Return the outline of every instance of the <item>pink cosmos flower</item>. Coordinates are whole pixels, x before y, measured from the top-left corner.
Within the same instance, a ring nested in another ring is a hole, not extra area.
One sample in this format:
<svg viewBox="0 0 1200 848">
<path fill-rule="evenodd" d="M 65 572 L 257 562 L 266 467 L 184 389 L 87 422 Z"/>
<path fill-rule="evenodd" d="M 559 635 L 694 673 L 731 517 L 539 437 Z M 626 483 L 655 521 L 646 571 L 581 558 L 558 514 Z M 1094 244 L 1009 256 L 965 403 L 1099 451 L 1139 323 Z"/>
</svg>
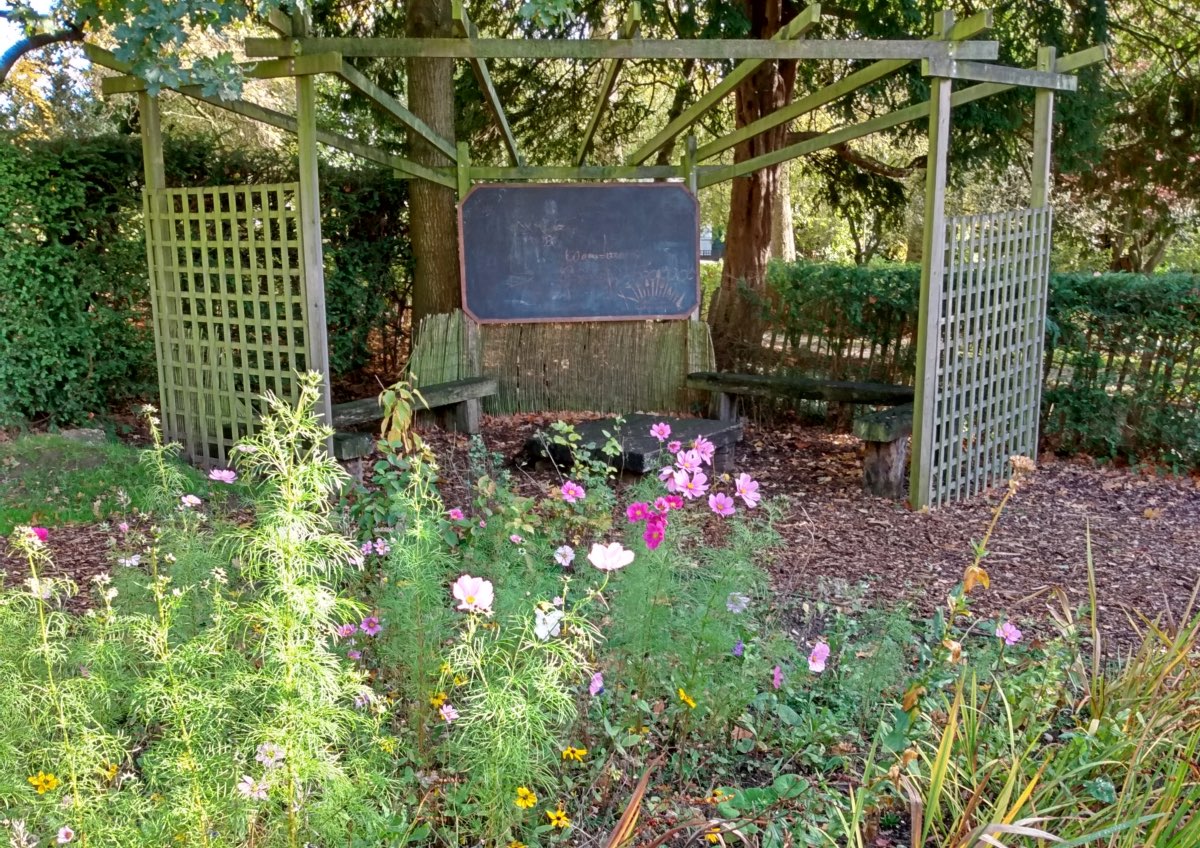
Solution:
<svg viewBox="0 0 1200 848">
<path fill-rule="evenodd" d="M 613 571 L 629 565 L 634 560 L 634 552 L 626 549 L 617 541 L 607 545 L 597 543 L 593 545 L 588 557 L 589 562 L 598 569 L 604 571 Z"/>
<path fill-rule="evenodd" d="M 69 843 L 73 840 L 75 833 L 69 826 L 64 826 L 57 832 L 57 844 L 65 844 Z"/>
<path fill-rule="evenodd" d="M 643 533 L 643 539 L 646 545 L 649 550 L 655 550 L 660 546 L 664 539 L 664 532 L 661 525 L 648 524 Z"/>
<path fill-rule="evenodd" d="M 696 499 L 702 497 L 708 490 L 707 477 L 702 471 L 697 471 L 689 477 L 685 472 L 679 472 L 683 478 L 677 477 L 676 482 L 684 497 L 691 499 Z"/>
<path fill-rule="evenodd" d="M 664 482 L 668 492 L 673 493 L 678 492 L 677 477 L 677 470 L 673 466 L 669 466 L 662 469 L 659 473 L 659 479 Z"/>
<path fill-rule="evenodd" d="M 670 437 L 671 431 L 670 425 L 664 422 L 659 422 L 652 425 L 650 429 L 650 434 L 660 442 L 666 441 Z"/>
<path fill-rule="evenodd" d="M 374 545 L 373 541 L 366 541 L 360 545 L 360 550 L 363 555 L 368 556 L 373 553 Z"/>
<path fill-rule="evenodd" d="M 353 636 L 357 629 L 355 624 L 351 622 L 340 624 L 337 630 L 337 635 L 342 638 L 348 638 Z"/>
<path fill-rule="evenodd" d="M 510 541 L 515 544 L 522 544 L 524 541 L 523 537 L 518 534 L 510 534 Z"/>
<path fill-rule="evenodd" d="M 208 477 L 210 480 L 227 484 L 231 484 L 235 482 L 238 476 L 235 470 L 229 469 L 214 469 L 209 472 Z"/>
<path fill-rule="evenodd" d="M 645 520 L 649 513 L 649 504 L 642 502 L 634 502 L 629 505 L 626 510 L 626 515 L 629 522 L 639 522 Z"/>
<path fill-rule="evenodd" d="M 266 800 L 268 796 L 268 785 L 264 782 L 254 780 L 250 775 L 244 775 L 241 779 L 237 786 L 238 791 L 242 796 L 248 800 Z"/>
<path fill-rule="evenodd" d="M 482 578 L 474 577 L 468 574 L 463 574 L 452 586 L 453 597 L 460 601 L 457 609 L 469 612 L 475 612 L 490 614 L 494 598 L 494 590 L 491 582 Z"/>
<path fill-rule="evenodd" d="M 48 539 L 48 531 L 45 527 L 36 526 L 29 528 L 33 535 L 41 543 L 46 543 Z"/>
<path fill-rule="evenodd" d="M 374 550 L 375 554 L 382 557 L 387 556 L 390 552 L 390 545 L 385 539 L 377 538 L 374 542 Z"/>
<path fill-rule="evenodd" d="M 1022 632 L 1010 621 L 1006 621 L 996 628 L 996 636 L 1003 639 L 1006 645 L 1010 646 L 1019 642 L 1023 636 Z"/>
<path fill-rule="evenodd" d="M 715 445 L 704 437 L 700 435 L 693 443 L 694 450 L 705 464 L 711 464 L 715 453 Z"/>
<path fill-rule="evenodd" d="M 676 458 L 676 464 L 680 470 L 688 472 L 694 472 L 700 470 L 702 463 L 701 455 L 696 450 L 687 450 L 679 453 Z"/>
<path fill-rule="evenodd" d="M 573 505 L 576 501 L 585 499 L 586 492 L 582 486 L 572 481 L 566 481 L 561 488 L 561 494 L 564 501 Z"/>
<path fill-rule="evenodd" d="M 830 655 L 830 646 L 822 639 L 817 642 L 810 653 L 808 660 L 809 670 L 816 675 L 822 672 L 826 669 L 826 663 Z"/>
<path fill-rule="evenodd" d="M 589 685 L 589 694 L 594 697 L 595 697 L 603 693 L 604 689 L 604 682 L 602 672 L 597 672 L 592 675 Z"/>
<path fill-rule="evenodd" d="M 669 508 L 672 510 L 679 510 L 683 508 L 684 502 L 683 498 L 677 494 L 667 495 L 665 499 Z"/>
<path fill-rule="evenodd" d="M 773 687 L 777 690 L 781 688 L 783 681 L 783 673 L 780 666 L 776 665 L 773 670 L 772 679 Z"/>
<path fill-rule="evenodd" d="M 347 651 L 347 657 L 352 660 L 356 661 L 362 659 L 362 654 L 360 650 L 355 649 Z"/>
<path fill-rule="evenodd" d="M 122 533 L 128 533 L 130 528 L 128 522 L 120 522 L 118 525 L 118 530 Z"/>
<path fill-rule="evenodd" d="M 445 703 L 440 707 L 439 712 L 443 720 L 449 725 L 460 717 L 458 711 L 449 703 Z"/>
<path fill-rule="evenodd" d="M 181 507 L 186 509 L 199 507 L 202 502 L 200 498 L 191 494 L 186 494 L 181 497 Z"/>
<path fill-rule="evenodd" d="M 377 635 L 381 632 L 381 623 L 377 616 L 370 616 L 363 619 L 360 625 L 360 629 L 368 636 L 373 637 Z"/>
<path fill-rule="evenodd" d="M 670 505 L 666 497 L 661 496 L 655 499 L 653 506 L 655 510 L 660 513 L 666 513 L 670 511 Z"/>
<path fill-rule="evenodd" d="M 575 551 L 570 545 L 562 545 L 555 551 L 554 556 L 555 562 L 564 568 L 571 566 L 575 557 Z"/>
<path fill-rule="evenodd" d="M 283 762 L 286 757 L 286 750 L 281 746 L 273 742 L 264 742 L 257 747 L 255 759 L 263 765 L 266 769 L 270 770 L 276 768 Z"/>
<path fill-rule="evenodd" d="M 667 443 L 667 451 L 674 455 L 679 453 L 682 449 L 682 444 L 679 440 L 674 440 Z"/>
<path fill-rule="evenodd" d="M 449 518 L 454 521 L 460 521 L 464 520 L 465 516 L 463 512 L 460 508 L 452 508 L 447 513 Z"/>
<path fill-rule="evenodd" d="M 752 508 L 756 507 L 762 497 L 759 491 L 759 483 L 752 479 L 747 473 L 741 473 L 735 480 L 735 487 L 737 496 L 741 497 L 748 508 Z"/>
<path fill-rule="evenodd" d="M 727 517 L 734 514 L 735 511 L 733 499 L 726 494 L 722 493 L 717 493 L 709 496 L 708 501 L 711 510 L 718 515 Z"/>
<path fill-rule="evenodd" d="M 487 525 L 486 520 L 480 520 L 479 524 L 478 526 L 482 529 L 486 528 Z"/>
</svg>

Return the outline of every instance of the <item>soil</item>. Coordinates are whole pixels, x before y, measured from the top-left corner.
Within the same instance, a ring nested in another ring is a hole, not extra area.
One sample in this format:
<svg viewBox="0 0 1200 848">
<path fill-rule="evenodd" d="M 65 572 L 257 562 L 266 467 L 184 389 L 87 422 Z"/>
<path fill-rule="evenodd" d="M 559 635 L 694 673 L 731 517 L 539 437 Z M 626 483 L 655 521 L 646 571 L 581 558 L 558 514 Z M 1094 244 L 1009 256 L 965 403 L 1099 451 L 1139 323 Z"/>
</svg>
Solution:
<svg viewBox="0 0 1200 848">
<path fill-rule="evenodd" d="M 1170 625 L 1186 614 L 1200 579 L 1200 478 L 1164 478 L 1086 461 L 1044 456 L 1036 474 L 1021 486 L 998 521 L 985 562 L 993 586 L 976 597 L 976 611 L 1006 615 L 1038 634 L 1049 626 L 1048 605 L 1061 609 L 1061 596 L 1074 609 L 1088 600 L 1087 536 L 1090 529 L 1102 627 L 1110 651 L 1131 646 L 1144 616 Z M 943 602 L 972 558 L 972 541 L 981 539 L 1004 491 L 993 491 L 970 501 L 922 513 L 862 492 L 860 441 L 819 427 L 787 422 L 766 428 L 749 422 L 743 442 L 734 448 L 732 468 L 755 476 L 767 496 L 785 495 L 790 503 L 777 527 L 787 543 L 766 561 L 778 592 L 786 596 L 863 596 L 868 603 L 909 603 L 925 614 Z M 57 568 L 83 586 L 92 575 L 109 569 L 113 530 L 91 524 L 52 528 L 50 544 Z M 484 419 L 483 436 L 489 449 L 507 457 L 518 487 L 529 493 L 543 492 L 558 481 L 552 473 L 514 462 L 528 437 L 561 416 L 514 416 Z M 467 503 L 467 438 L 428 428 L 423 435 L 439 456 L 446 504 Z M 10 579 L 24 579 L 24 563 L 0 552 L 0 571 Z"/>
</svg>

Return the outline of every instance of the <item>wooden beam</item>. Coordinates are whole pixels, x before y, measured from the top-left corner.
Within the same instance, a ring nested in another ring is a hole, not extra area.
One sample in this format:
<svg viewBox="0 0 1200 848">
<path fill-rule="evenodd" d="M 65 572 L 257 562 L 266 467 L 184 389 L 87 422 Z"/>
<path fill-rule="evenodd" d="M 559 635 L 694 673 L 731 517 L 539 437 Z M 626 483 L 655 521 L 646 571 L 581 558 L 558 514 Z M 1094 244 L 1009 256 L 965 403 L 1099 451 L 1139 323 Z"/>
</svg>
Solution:
<svg viewBox="0 0 1200 848">
<path fill-rule="evenodd" d="M 905 67 L 911 60 L 900 59 L 896 60 L 881 60 L 850 74 L 837 82 L 809 94 L 755 121 L 700 147 L 697 151 L 698 160 L 703 161 L 767 130 L 788 122 L 828 104 L 853 91 Z M 991 10 L 985 10 L 955 25 L 943 41 L 953 42 L 970 38 L 991 28 L 993 23 Z"/>
<path fill-rule="evenodd" d="M 925 101 L 860 123 L 825 133 L 821 135 L 742 162 L 729 165 L 699 169 L 699 183 L 701 188 L 738 177 L 758 169 L 831 147 L 912 121 L 928 117 L 931 102 Z M 1105 46 L 1097 46 L 1063 57 L 1056 62 L 1055 69 L 1058 73 L 1067 73 L 1103 61 L 1107 54 Z M 996 83 L 983 83 L 954 92 L 951 96 L 952 105 L 956 107 L 999 93 L 1010 90 L 1016 86 Z"/>
<path fill-rule="evenodd" d="M 479 85 L 485 96 L 485 101 L 500 131 L 512 162 L 516 166 L 522 166 L 526 163 L 521 155 L 486 63 L 480 59 L 473 59 L 470 63 Z M 459 32 L 462 37 L 471 40 L 477 39 L 478 31 L 467 15 L 462 0 L 452 0 L 452 17 Z"/>
<path fill-rule="evenodd" d="M 511 167 L 475 166 L 470 167 L 471 180 L 479 181 L 583 180 L 658 179 L 680 178 L 680 171 L 677 166 L 586 166 L 533 166 Z"/>
<path fill-rule="evenodd" d="M 607 61 L 597 98 L 578 150 L 576 158 L 576 165 L 583 165 L 585 161 L 601 119 L 615 86 L 619 71 L 624 60 L 612 59 Z M 628 10 L 620 31 L 620 38 L 629 39 L 636 37 L 640 27 L 641 15 L 641 4 L 635 0 Z"/>
<path fill-rule="evenodd" d="M 728 394 L 795 399 L 820 400 L 858 404 L 898 405 L 911 402 L 914 396 L 913 387 L 872 382 L 835 381 L 816 378 L 790 377 L 743 373 L 713 372 L 694 372 L 688 374 L 685 381 L 687 388 Z"/>
<path fill-rule="evenodd" d="M 267 79 L 291 77 L 323 73 L 338 73 L 342 65 L 341 55 L 334 53 L 323 53 L 252 63 L 239 63 L 243 76 L 252 79 Z M 128 75 L 119 77 L 105 78 L 102 82 L 102 93 L 106 95 L 139 92 L 147 89 L 146 81 L 136 76 Z M 190 69 L 182 71 L 183 79 L 177 88 L 192 85 Z"/>
<path fill-rule="evenodd" d="M 1052 182 L 1051 173 L 1051 156 L 1052 150 L 1054 94 L 1053 90 L 1039 89 L 1035 95 L 1034 129 L 1031 180 L 1032 185 L 1031 206 L 1035 208 L 1049 205 L 1049 199 Z M 1037 59 L 1038 70 L 1051 71 L 1055 65 L 1056 51 L 1054 47 L 1044 46 L 1039 48 Z"/>
<path fill-rule="evenodd" d="M 146 223 L 148 231 L 152 228 L 159 244 L 156 257 L 151 239 L 147 237 L 147 251 L 148 271 L 155 276 L 170 265 L 170 250 L 162 246 L 169 241 L 169 227 L 165 220 L 166 206 L 164 196 L 158 193 L 166 187 L 165 172 L 159 103 L 158 98 L 146 92 L 138 92 L 138 114 L 142 148 L 147 210 L 152 212 Z M 167 342 L 160 328 L 162 308 L 158 298 L 161 291 L 161 282 L 154 278 L 150 289 L 153 333 L 155 344 L 159 391 L 159 408 L 167 419 L 164 411 L 168 408 L 165 370 L 168 359 Z"/>
<path fill-rule="evenodd" d="M 119 59 L 111 52 L 92 43 L 83 43 L 83 49 L 84 53 L 92 63 L 120 73 L 128 74 L 132 72 L 132 65 Z"/>
<path fill-rule="evenodd" d="M 470 156 L 468 143 L 459 141 L 457 145 L 456 168 L 456 181 L 459 204 L 463 201 L 470 189 L 471 184 L 470 171 Z"/>
<path fill-rule="evenodd" d="M 701 97 L 651 139 L 636 150 L 627 159 L 627 164 L 635 165 L 643 162 L 664 145 L 698 120 L 717 103 L 736 89 L 738 85 L 759 67 L 763 60 L 748 60 L 741 62 L 710 91 Z M 788 40 L 800 38 L 819 22 L 821 14 L 820 3 L 813 3 L 772 36 L 772 40 Z"/>
<path fill-rule="evenodd" d="M 266 21 L 267 25 L 281 36 L 290 38 L 293 34 L 293 26 L 291 17 L 286 14 L 278 7 L 271 7 L 268 11 Z"/>
<path fill-rule="evenodd" d="M 955 45 L 927 40 L 867 40 L 863 39 L 788 41 L 749 39 L 712 39 L 612 40 L 592 39 L 332 38 L 280 39 L 246 38 L 244 44 L 248 57 L 270 57 L 333 51 L 348 57 L 439 57 L 463 59 L 658 59 L 671 60 L 702 59 L 823 60 L 932 59 L 953 57 L 966 60 L 995 60 L 999 54 L 997 41 L 966 42 Z"/>
<path fill-rule="evenodd" d="M 909 496 L 912 507 L 916 509 L 928 506 L 933 462 L 934 431 L 939 385 L 935 342 L 942 315 L 943 281 L 945 269 L 945 197 L 951 113 L 952 79 L 935 77 L 931 81 L 931 97 L 929 103 L 928 134 L 929 138 L 925 179 L 922 261 L 917 328 L 915 390 Z M 943 11 L 941 15 L 940 34 L 949 33 L 954 21 L 953 12 Z"/>
<path fill-rule="evenodd" d="M 1012 87 L 1026 87 L 1066 91 L 1076 91 L 1078 79 L 1071 75 L 975 62 L 937 59 L 924 61 L 922 72 L 928 76 L 970 81 L 999 83 Z"/>
<path fill-rule="evenodd" d="M 453 161 L 456 154 L 455 146 L 434 130 L 391 95 L 343 59 L 337 72 L 347 83 L 371 99 L 381 107 L 417 133 L 434 147 Z"/>
</svg>

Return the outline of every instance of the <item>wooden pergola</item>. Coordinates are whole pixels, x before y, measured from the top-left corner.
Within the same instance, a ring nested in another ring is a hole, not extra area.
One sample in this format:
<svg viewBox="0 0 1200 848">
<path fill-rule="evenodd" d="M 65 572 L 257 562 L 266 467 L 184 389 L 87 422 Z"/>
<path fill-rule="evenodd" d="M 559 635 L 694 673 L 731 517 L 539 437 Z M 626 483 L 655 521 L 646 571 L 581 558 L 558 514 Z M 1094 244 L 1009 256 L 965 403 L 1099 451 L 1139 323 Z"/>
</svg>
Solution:
<svg viewBox="0 0 1200 848">
<path fill-rule="evenodd" d="M 238 370 L 274 379 L 299 363 L 328 375 L 316 146 L 327 145 L 391 169 L 400 178 L 429 180 L 465 195 L 473 183 L 495 181 L 682 180 L 692 191 L 910 122 L 927 119 L 929 130 L 910 500 L 917 507 L 967 495 L 1004 474 L 1005 453 L 1034 453 L 1041 370 L 1029 364 L 1040 349 L 1049 251 L 1051 131 L 1055 92 L 1076 90 L 1075 71 L 1104 60 L 1102 45 L 1058 58 L 1053 47 L 1040 47 L 1036 68 L 998 66 L 998 43 L 974 39 L 993 25 L 990 10 L 957 21 L 950 11 L 940 13 L 933 37 L 907 40 L 823 40 L 806 38 L 821 22 L 820 4 L 810 5 L 769 40 L 640 39 L 640 5 L 632 4 L 615 39 L 493 39 L 481 37 L 459 0 L 452 9 L 458 38 L 328 38 L 313 36 L 304 16 L 271 12 L 268 22 L 278 37 L 245 39 L 247 79 L 294 78 L 298 99 L 294 116 L 241 99 L 224 100 L 204 95 L 199 86 L 180 83 L 173 91 L 298 135 L 299 181 L 292 187 L 219 189 L 203 200 L 165 186 L 157 97 L 113 54 L 91 44 L 84 47 L 93 62 L 121 73 L 103 81 L 104 94 L 138 94 L 146 172 L 148 256 L 152 273 L 162 401 L 167 431 L 203 461 L 223 462 L 228 448 L 255 420 L 252 388 L 265 385 Z M 944 216 L 949 133 L 952 108 L 1018 87 L 1035 88 L 1032 197 L 1019 219 L 976 220 L 971 226 Z M 601 84 L 572 165 L 530 165 L 520 151 L 488 69 L 489 59 L 604 60 Z M 511 162 L 503 166 L 474 164 L 467 146 L 439 135 L 395 97 L 357 70 L 350 60 L 361 57 L 452 58 L 470 62 Z M 617 165 L 587 164 L 589 152 L 624 62 L 687 59 L 738 60 L 726 77 Z M 788 123 L 915 63 L 930 81 L 931 99 L 734 164 L 704 163 L 770 128 Z M 778 59 L 869 62 L 842 79 L 701 146 L 690 133 L 692 126 L 764 62 Z M 317 73 L 338 77 L 454 163 L 432 167 L 316 126 L 314 81 Z M 199 308 L 196 287 L 204 277 L 292 280 L 292 293 L 252 307 L 252 294 L 238 313 L 232 296 L 218 316 Z M 1003 393 L 1003 414 L 1017 421 L 978 461 L 953 445 Z M 996 344 L 1020 351 L 1021 365 L 964 365 L 996 331 L 985 319 L 1007 285 L 1014 314 Z M 222 250 L 209 232 L 241 232 L 270 267 L 269 275 Z M 687 139 L 677 165 L 643 164 L 681 134 Z M 274 331 L 287 337 L 282 357 L 263 340 Z M 267 226 L 265 248 L 253 235 L 277 217 L 281 227 Z M 991 272 L 988 262 L 1009 268 L 1009 278 Z M 190 431 L 197 416 L 208 421 L 200 435 Z M 323 414 L 331 417 L 327 378 Z M 241 398 L 237 403 L 222 401 L 221 392 Z M 197 281 L 179 292 L 178 279 Z"/>
</svg>

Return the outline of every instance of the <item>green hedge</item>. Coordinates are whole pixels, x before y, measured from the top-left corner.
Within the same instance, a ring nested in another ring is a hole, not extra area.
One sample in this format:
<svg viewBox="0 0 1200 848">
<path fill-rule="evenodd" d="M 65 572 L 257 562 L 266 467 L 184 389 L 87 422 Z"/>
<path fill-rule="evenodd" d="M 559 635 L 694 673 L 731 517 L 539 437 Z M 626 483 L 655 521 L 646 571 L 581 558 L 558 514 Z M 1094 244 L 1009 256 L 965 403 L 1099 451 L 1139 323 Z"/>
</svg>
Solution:
<svg viewBox="0 0 1200 848">
<path fill-rule="evenodd" d="M 1043 432 L 1052 448 L 1106 457 L 1150 460 L 1178 468 L 1200 467 L 1200 276 L 1192 274 L 1052 274 L 1048 301 Z M 790 368 L 840 379 L 883 379 L 911 383 L 915 367 L 913 355 L 920 272 L 916 265 L 853 266 L 803 262 L 772 264 L 769 273 L 773 305 L 769 307 L 778 340 L 767 367 Z"/>
<path fill-rule="evenodd" d="M 141 213 L 142 167 L 139 141 L 126 135 L 64 142 L 0 146 L 0 319 L 0 427 L 31 420 L 70 424 L 132 398 L 157 394 Z M 411 280 L 406 184 L 381 170 L 322 168 L 321 181 L 331 368 L 336 378 L 364 367 L 379 350 L 399 356 L 399 338 Z M 168 139 L 165 161 L 169 184 L 193 186 L 275 182 L 296 178 L 289 160 L 269 151 L 221 150 L 205 138 Z"/>
</svg>

